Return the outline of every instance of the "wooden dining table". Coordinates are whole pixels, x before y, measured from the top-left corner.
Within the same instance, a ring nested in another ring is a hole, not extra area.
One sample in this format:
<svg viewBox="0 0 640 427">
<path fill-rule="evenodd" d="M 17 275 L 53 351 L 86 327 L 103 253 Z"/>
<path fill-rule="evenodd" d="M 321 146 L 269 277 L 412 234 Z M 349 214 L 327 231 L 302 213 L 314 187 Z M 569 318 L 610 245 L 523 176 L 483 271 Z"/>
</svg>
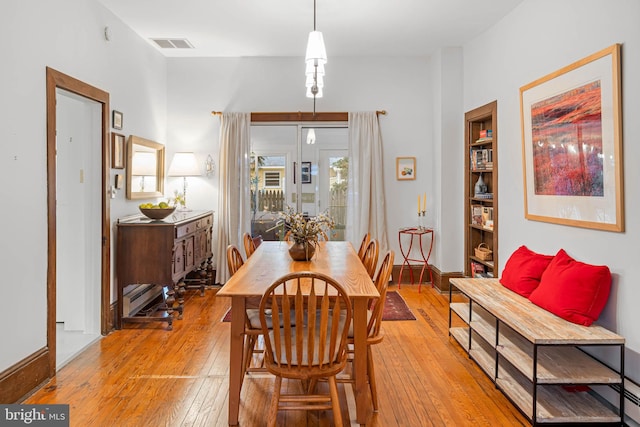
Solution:
<svg viewBox="0 0 640 427">
<path fill-rule="evenodd" d="M 319 242 L 315 254 L 310 261 L 293 261 L 287 252 L 292 243 L 281 241 L 264 241 L 218 292 L 217 296 L 231 297 L 230 367 L 229 390 L 229 425 L 238 425 L 241 390 L 244 374 L 242 363 L 245 323 L 246 298 L 261 297 L 266 289 L 280 277 L 291 272 L 308 271 L 324 273 L 335 279 L 342 286 L 352 302 L 353 310 L 354 344 L 354 356 L 353 367 L 355 380 L 354 391 L 358 424 L 365 425 L 369 400 L 367 381 L 367 309 L 370 298 L 378 298 L 379 294 L 373 282 L 350 242 L 338 241 Z"/>
</svg>

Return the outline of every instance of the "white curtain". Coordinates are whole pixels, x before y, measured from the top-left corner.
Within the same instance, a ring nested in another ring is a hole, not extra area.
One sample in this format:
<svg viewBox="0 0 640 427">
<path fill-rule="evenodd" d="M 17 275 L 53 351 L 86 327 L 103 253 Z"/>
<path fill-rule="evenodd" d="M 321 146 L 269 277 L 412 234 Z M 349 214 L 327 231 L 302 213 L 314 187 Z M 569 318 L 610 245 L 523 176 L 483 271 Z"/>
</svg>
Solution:
<svg viewBox="0 0 640 427">
<path fill-rule="evenodd" d="M 216 282 L 225 284 L 229 277 L 226 256 L 227 245 L 231 244 L 241 247 L 242 241 L 242 234 L 250 230 L 250 199 L 249 187 L 250 126 L 251 120 L 250 113 L 223 113 L 221 117 L 219 163 L 219 174 L 218 221 L 216 247 L 215 255 L 216 261 Z"/>
<path fill-rule="evenodd" d="M 379 240 L 379 253 L 384 254 L 389 248 L 386 223 L 383 169 L 382 138 L 378 118 L 376 112 L 350 112 L 348 117 L 349 123 L 349 164 L 348 187 L 347 220 L 347 240 L 351 241 L 355 248 L 358 248 L 365 233 L 370 233 L 372 238 Z"/>
</svg>

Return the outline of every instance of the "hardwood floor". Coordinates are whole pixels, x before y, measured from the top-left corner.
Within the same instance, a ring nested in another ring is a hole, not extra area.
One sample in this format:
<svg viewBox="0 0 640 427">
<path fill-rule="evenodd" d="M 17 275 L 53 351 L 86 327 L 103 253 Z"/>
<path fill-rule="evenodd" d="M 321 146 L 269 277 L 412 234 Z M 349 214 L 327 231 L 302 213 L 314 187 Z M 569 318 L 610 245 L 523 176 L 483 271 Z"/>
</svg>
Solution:
<svg viewBox="0 0 640 427">
<path fill-rule="evenodd" d="M 207 290 L 203 298 L 198 291 L 188 291 L 183 320 L 175 321 L 173 331 L 164 330 L 164 324 L 115 331 L 92 345 L 58 372 L 57 376 L 22 403 L 62 403 L 70 405 L 70 426 L 227 426 L 229 347 L 229 324 L 220 321 L 230 305 L 229 298 L 216 298 L 214 290 Z M 491 381 L 448 335 L 448 297 L 424 285 L 420 294 L 417 286 L 403 285 L 400 291 L 418 320 L 384 322 L 385 340 L 373 348 L 376 367 L 380 412 L 371 414 L 367 425 L 375 427 L 409 426 L 518 426 L 530 424 L 495 387 Z M 263 426 L 274 379 L 266 374 L 252 373 L 244 380 L 240 413 L 240 426 Z M 278 426 L 332 426 L 332 415 L 327 412 L 308 412 L 289 411 L 279 414 Z M 345 425 L 355 425 L 351 385 L 339 384 Z M 298 383 L 284 380 L 283 387 L 299 387 Z"/>
</svg>

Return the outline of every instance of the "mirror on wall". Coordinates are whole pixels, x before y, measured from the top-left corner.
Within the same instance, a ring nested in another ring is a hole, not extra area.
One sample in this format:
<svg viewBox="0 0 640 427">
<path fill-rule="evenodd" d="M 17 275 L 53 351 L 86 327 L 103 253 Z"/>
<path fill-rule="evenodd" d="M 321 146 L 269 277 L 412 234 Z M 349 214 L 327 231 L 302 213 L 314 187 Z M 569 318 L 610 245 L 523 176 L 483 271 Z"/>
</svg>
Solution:
<svg viewBox="0 0 640 427">
<path fill-rule="evenodd" d="M 164 185 L 164 174 L 165 148 L 162 144 L 136 136 L 131 135 L 128 141 L 127 148 L 126 193 L 127 199 L 139 199 L 159 197 L 163 197 Z"/>
</svg>

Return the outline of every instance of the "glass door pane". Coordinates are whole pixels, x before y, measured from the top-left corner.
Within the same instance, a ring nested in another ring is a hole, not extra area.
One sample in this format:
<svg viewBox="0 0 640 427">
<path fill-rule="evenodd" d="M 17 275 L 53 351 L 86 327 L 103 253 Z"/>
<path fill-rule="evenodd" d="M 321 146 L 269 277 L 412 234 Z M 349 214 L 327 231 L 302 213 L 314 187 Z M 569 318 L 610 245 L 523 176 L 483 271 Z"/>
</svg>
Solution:
<svg viewBox="0 0 640 427">
<path fill-rule="evenodd" d="M 309 127 L 303 126 L 301 130 L 300 146 L 301 160 L 300 176 L 302 177 L 300 184 L 301 204 L 300 209 L 311 217 L 325 211 L 336 221 L 336 226 L 330 236 L 330 240 L 344 240 L 346 221 L 346 204 L 348 165 L 348 127 Z M 308 170 L 311 175 L 306 175 Z"/>
<path fill-rule="evenodd" d="M 263 240 L 281 240 L 284 235 L 283 227 L 278 226 L 279 213 L 283 211 L 286 206 L 295 204 L 295 186 L 293 182 L 293 165 L 297 155 L 297 126 L 287 126 L 267 125 L 261 126 L 253 125 L 251 129 L 251 157 L 250 161 L 251 185 L 251 211 L 252 215 L 251 228 L 252 237 L 261 236 Z"/>
</svg>

